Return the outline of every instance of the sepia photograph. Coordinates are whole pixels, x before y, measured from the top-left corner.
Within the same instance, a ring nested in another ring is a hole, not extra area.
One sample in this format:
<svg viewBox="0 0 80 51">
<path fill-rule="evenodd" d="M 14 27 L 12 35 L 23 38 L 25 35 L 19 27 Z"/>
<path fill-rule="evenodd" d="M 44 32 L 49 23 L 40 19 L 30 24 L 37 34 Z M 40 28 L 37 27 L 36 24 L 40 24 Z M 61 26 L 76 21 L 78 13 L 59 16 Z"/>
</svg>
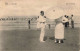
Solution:
<svg viewBox="0 0 80 51">
<path fill-rule="evenodd" d="M 0 0 L 0 51 L 80 51 L 80 0 Z"/>
</svg>

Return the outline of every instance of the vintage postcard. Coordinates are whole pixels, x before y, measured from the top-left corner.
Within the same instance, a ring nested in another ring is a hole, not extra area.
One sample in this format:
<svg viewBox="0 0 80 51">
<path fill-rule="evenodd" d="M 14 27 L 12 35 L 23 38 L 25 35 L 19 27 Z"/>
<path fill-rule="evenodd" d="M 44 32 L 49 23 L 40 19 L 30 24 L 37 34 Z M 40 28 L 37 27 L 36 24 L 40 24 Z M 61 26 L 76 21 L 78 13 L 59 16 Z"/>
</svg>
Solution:
<svg viewBox="0 0 80 51">
<path fill-rule="evenodd" d="M 0 51 L 80 51 L 80 0 L 0 0 Z"/>
</svg>

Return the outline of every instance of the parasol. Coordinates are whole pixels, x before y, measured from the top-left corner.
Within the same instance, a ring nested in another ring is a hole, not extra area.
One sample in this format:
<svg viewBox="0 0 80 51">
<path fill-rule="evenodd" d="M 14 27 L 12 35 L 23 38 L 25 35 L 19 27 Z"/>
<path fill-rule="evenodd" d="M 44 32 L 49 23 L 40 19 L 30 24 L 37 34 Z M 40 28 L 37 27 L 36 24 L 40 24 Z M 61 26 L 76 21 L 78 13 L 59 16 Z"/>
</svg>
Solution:
<svg viewBox="0 0 80 51">
<path fill-rule="evenodd" d="M 53 7 L 49 9 L 45 12 L 46 17 L 50 19 L 54 19 L 52 20 L 59 18 L 64 15 L 64 14 L 63 10 L 57 7 Z"/>
</svg>

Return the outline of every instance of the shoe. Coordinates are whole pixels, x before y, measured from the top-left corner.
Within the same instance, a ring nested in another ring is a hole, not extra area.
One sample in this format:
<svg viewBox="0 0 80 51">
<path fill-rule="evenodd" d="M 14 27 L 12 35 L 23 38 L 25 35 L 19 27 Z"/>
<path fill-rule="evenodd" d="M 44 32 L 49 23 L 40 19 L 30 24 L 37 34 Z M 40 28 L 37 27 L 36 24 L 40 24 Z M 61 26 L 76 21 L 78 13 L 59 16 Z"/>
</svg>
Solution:
<svg viewBox="0 0 80 51">
<path fill-rule="evenodd" d="M 62 43 L 64 43 L 62 39 L 61 42 Z"/>
<path fill-rule="evenodd" d="M 58 43 L 58 40 L 55 40 L 55 43 Z"/>
<path fill-rule="evenodd" d="M 46 41 L 47 39 L 47 37 L 44 37 L 43 41 Z"/>
<path fill-rule="evenodd" d="M 61 43 L 61 41 L 60 39 L 58 43 Z"/>
</svg>

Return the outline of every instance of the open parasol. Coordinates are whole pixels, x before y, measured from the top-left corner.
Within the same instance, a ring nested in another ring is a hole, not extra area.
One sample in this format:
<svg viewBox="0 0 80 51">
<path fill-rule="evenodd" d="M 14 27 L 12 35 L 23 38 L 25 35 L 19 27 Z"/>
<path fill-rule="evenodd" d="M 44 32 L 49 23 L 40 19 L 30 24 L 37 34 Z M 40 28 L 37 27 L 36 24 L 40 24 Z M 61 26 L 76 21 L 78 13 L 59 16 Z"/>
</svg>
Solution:
<svg viewBox="0 0 80 51">
<path fill-rule="evenodd" d="M 57 7 L 53 7 L 49 9 L 45 12 L 46 17 L 50 19 L 54 19 L 52 20 L 59 18 L 64 15 L 64 14 L 63 10 Z"/>
</svg>

